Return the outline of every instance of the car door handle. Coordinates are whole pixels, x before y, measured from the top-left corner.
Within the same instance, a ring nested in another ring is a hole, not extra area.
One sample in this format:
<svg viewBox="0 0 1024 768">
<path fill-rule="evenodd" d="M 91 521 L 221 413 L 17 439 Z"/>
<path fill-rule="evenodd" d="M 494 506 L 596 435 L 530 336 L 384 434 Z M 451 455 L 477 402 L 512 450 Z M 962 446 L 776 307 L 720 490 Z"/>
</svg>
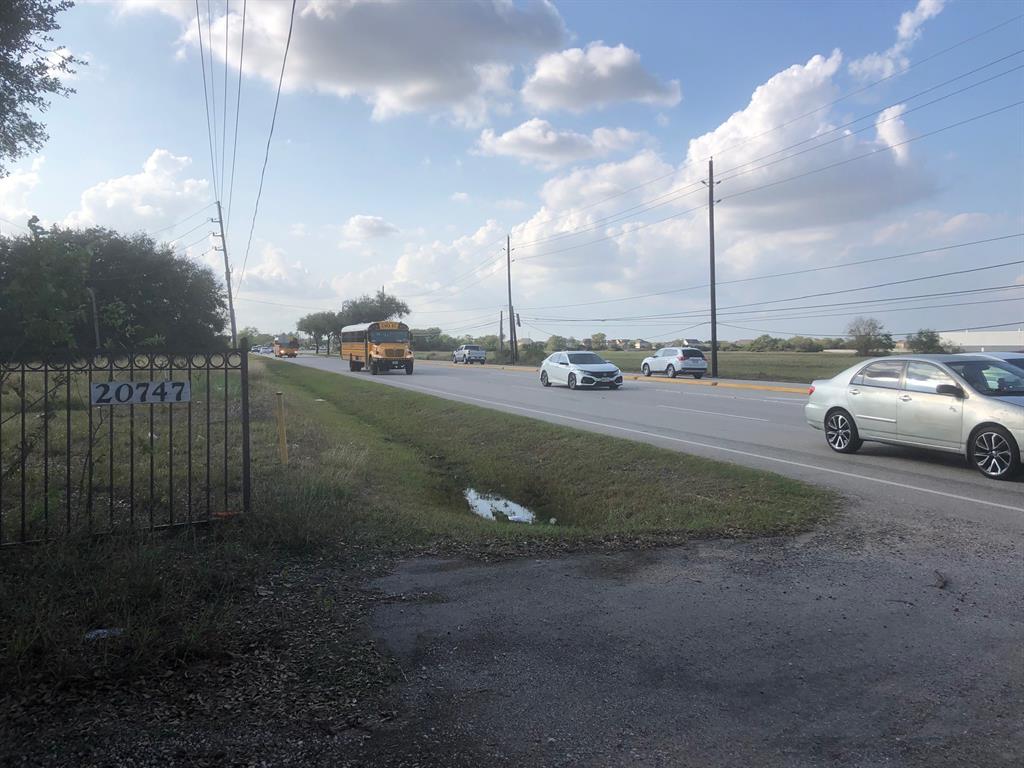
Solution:
<svg viewBox="0 0 1024 768">
<path fill-rule="evenodd" d="M 902 402 L 908 402 L 912 400 L 912 397 L 908 395 L 904 394 L 905 395 L 901 395 L 898 399 Z"/>
<path fill-rule="evenodd" d="M 860 394 L 860 390 L 856 389 L 850 389 L 848 393 L 852 395 L 856 395 Z"/>
</svg>

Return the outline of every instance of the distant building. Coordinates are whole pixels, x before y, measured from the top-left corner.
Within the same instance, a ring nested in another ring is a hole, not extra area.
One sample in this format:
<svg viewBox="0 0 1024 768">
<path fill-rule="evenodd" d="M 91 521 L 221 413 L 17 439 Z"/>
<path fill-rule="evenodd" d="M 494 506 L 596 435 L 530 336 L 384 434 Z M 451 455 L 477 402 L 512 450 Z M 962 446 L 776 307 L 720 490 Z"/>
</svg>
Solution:
<svg viewBox="0 0 1024 768">
<path fill-rule="evenodd" d="M 593 342 L 591 338 L 585 338 L 581 340 L 581 344 L 582 348 L 589 350 L 593 348 Z"/>
<path fill-rule="evenodd" d="M 697 347 L 701 347 L 702 343 L 699 339 L 691 339 L 687 338 L 683 340 L 686 346 L 698 348 Z"/>
<path fill-rule="evenodd" d="M 632 343 L 630 339 L 618 338 L 620 339 L 610 339 L 606 341 L 608 347 L 616 347 L 622 349 L 628 348 Z"/>
<path fill-rule="evenodd" d="M 638 339 L 633 342 L 632 346 L 638 350 L 648 350 L 652 348 L 652 343 L 642 339 Z"/>
<path fill-rule="evenodd" d="M 521 338 L 517 340 L 518 347 L 523 348 L 530 345 L 534 344 L 533 340 L 529 338 Z"/>
<path fill-rule="evenodd" d="M 976 331 L 967 330 L 941 333 L 941 340 L 944 345 L 954 345 L 967 352 L 1024 351 L 1024 327 L 1013 330 L 995 331 L 986 330 Z"/>
</svg>

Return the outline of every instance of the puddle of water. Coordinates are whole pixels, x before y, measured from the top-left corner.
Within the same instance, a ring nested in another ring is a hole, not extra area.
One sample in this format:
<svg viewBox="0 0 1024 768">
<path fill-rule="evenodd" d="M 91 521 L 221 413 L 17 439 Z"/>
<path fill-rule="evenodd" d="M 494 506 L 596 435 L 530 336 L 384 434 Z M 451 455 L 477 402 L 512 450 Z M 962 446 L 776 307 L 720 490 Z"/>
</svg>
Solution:
<svg viewBox="0 0 1024 768">
<path fill-rule="evenodd" d="M 498 495 L 490 494 L 481 494 L 471 488 L 464 491 L 464 495 L 472 511 L 479 516 L 488 520 L 514 522 L 531 524 L 535 522 L 535 514 L 527 508 Z"/>
</svg>

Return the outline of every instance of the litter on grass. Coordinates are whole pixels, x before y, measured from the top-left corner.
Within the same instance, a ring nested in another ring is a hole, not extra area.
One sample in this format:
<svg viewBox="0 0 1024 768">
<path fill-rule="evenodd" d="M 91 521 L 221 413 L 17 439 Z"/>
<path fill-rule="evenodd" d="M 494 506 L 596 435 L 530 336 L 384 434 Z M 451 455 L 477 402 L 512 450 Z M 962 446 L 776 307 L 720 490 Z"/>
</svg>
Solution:
<svg viewBox="0 0 1024 768">
<path fill-rule="evenodd" d="M 488 520 L 526 523 L 531 524 L 535 522 L 535 514 L 527 508 L 498 495 L 490 494 L 481 494 L 470 488 L 463 491 L 471 510 L 477 515 Z"/>
</svg>

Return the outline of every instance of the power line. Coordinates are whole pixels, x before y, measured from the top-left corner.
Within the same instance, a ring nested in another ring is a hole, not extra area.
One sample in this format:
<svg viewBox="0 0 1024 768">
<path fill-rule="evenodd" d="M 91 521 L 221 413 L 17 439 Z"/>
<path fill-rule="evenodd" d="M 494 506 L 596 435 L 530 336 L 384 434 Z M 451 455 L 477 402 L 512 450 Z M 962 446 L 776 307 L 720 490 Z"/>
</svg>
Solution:
<svg viewBox="0 0 1024 768">
<path fill-rule="evenodd" d="M 250 251 L 264 182 L 265 174 L 269 159 L 269 154 L 277 116 L 285 69 L 293 31 L 296 5 L 296 0 L 292 1 L 288 33 L 282 61 L 271 124 L 267 142 L 264 161 L 261 171 L 250 231 L 238 284 L 236 288 L 236 296 L 244 278 L 246 266 Z"/>
<path fill-rule="evenodd" d="M 986 112 L 959 121 L 894 144 L 884 146 L 868 152 L 789 177 L 749 188 L 723 197 L 723 201 L 735 198 L 752 192 L 759 191 L 812 175 L 881 153 L 891 151 L 911 143 L 1002 112 L 1023 105 L 1024 100 L 1020 100 Z"/>
<path fill-rule="evenodd" d="M 207 224 L 211 223 L 214 219 L 206 219 L 191 229 L 166 242 L 169 245 L 191 234 Z"/>
<path fill-rule="evenodd" d="M 183 246 L 175 246 L 176 250 L 186 251 L 190 248 L 206 240 L 210 237 L 214 236 L 214 232 L 208 232 L 198 239 L 187 245 Z"/>
<path fill-rule="evenodd" d="M 212 33 L 213 35 L 211 4 L 212 0 L 206 0 L 207 6 L 207 31 L 209 60 L 210 68 L 210 91 L 211 111 L 213 123 L 212 133 L 213 137 L 214 157 L 215 174 L 216 174 L 217 158 L 217 117 L 215 83 L 215 76 Z M 220 198 L 219 186 L 217 186 L 217 197 Z M 219 175 L 215 178 L 220 179 Z"/>
<path fill-rule="evenodd" d="M 227 123 L 228 85 L 228 55 L 229 29 L 230 25 L 229 20 L 229 4 L 230 0 L 225 0 L 224 23 L 224 67 L 223 90 L 223 111 L 221 133 L 220 176 L 222 185 L 225 177 Z"/>
<path fill-rule="evenodd" d="M 769 334 L 776 333 L 791 336 L 805 336 L 815 338 L 839 337 L 847 338 L 853 335 L 848 333 L 795 333 L 787 331 L 772 331 L 722 323 L 722 325 L 730 328 L 752 332 Z M 977 326 L 969 326 L 968 330 L 984 330 L 1024 325 L 1024 320 L 1014 322 Z M 956 328 L 936 330 L 935 333 L 950 333 L 965 330 L 964 326 Z M 918 331 L 889 333 L 888 336 L 911 336 Z"/>
<path fill-rule="evenodd" d="M 1023 18 L 1024 13 L 1006 20 L 963 39 L 948 47 L 908 65 L 900 70 L 857 89 L 850 91 L 835 99 L 800 115 L 726 147 L 715 152 L 719 156 L 741 147 L 755 140 L 824 110 L 892 79 L 900 77 L 916 67 L 941 56 Z M 659 176 L 553 218 L 546 219 L 538 224 L 547 224 L 556 222 L 619 197 L 675 175 L 685 167 L 705 162 L 707 157 L 684 162 L 681 166 Z"/>
<path fill-rule="evenodd" d="M 192 219 L 197 215 L 205 211 L 215 204 L 211 202 L 207 204 L 180 220 L 172 224 L 153 230 L 148 230 L 147 233 L 151 236 L 177 227 Z"/>
<path fill-rule="evenodd" d="M 1015 238 L 1024 237 L 1024 233 L 1015 233 L 996 237 L 901 253 L 836 264 L 734 279 L 717 281 L 718 286 L 758 281 L 766 279 L 799 275 L 893 260 L 920 255 L 942 252 L 969 246 L 985 244 Z M 709 283 L 624 297 L 571 304 L 547 305 L 521 308 L 525 311 L 548 309 L 559 309 L 590 306 L 668 295 L 707 288 Z"/>
<path fill-rule="evenodd" d="M 238 141 L 238 129 L 240 114 L 240 101 L 242 81 L 247 0 L 243 0 L 243 8 L 241 30 L 240 50 L 238 66 L 238 80 L 236 92 L 236 104 L 230 181 L 229 186 L 227 203 L 228 207 L 226 226 L 230 224 L 233 199 L 233 192 Z"/>
<path fill-rule="evenodd" d="M 219 197 L 218 185 L 216 171 L 217 169 L 214 154 L 213 137 L 211 124 L 209 96 L 208 94 L 206 68 L 202 34 L 201 17 L 199 7 L 199 0 L 195 0 L 196 20 L 199 39 L 200 55 L 202 70 L 204 97 L 204 101 L 206 109 L 206 117 L 209 149 L 210 153 L 211 167 L 211 171 L 215 197 Z"/>
<path fill-rule="evenodd" d="M 989 270 L 1024 263 L 1024 259 L 992 265 L 948 272 L 852 288 L 807 294 L 801 296 L 732 305 L 719 309 L 723 312 L 740 309 L 818 298 L 917 282 Z M 607 318 L 580 318 L 536 317 L 532 319 L 555 322 L 595 321 L 633 321 L 647 319 L 683 318 L 700 314 L 705 310 L 697 310 L 689 312 L 615 317 Z M 927 294 L 924 296 L 952 295 L 993 289 L 968 289 L 944 294 Z M 781 311 L 794 311 L 799 307 L 783 307 Z M 893 300 L 912 297 L 894 297 L 887 300 Z M 835 302 L 830 302 L 827 306 L 839 306 Z"/>
<path fill-rule="evenodd" d="M 832 140 L 817 144 L 804 150 L 738 173 L 733 172 L 834 133 L 843 131 L 850 126 L 897 106 L 1002 62 L 1024 52 L 1023 48 L 1012 53 L 904 98 L 821 133 L 740 164 L 722 172 L 725 177 L 720 181 L 725 181 L 827 146 L 846 139 L 851 135 L 873 129 L 879 124 L 902 118 L 907 114 L 931 106 L 1024 68 L 1020 65 L 937 98 L 913 108 L 850 132 L 845 133 Z M 598 229 L 607 224 L 667 205 L 675 200 L 701 190 L 701 181 L 695 181 L 672 189 L 655 197 L 596 220 L 583 227 L 521 243 L 520 248 L 568 238 Z M 583 209 L 574 209 L 574 214 Z"/>
</svg>

